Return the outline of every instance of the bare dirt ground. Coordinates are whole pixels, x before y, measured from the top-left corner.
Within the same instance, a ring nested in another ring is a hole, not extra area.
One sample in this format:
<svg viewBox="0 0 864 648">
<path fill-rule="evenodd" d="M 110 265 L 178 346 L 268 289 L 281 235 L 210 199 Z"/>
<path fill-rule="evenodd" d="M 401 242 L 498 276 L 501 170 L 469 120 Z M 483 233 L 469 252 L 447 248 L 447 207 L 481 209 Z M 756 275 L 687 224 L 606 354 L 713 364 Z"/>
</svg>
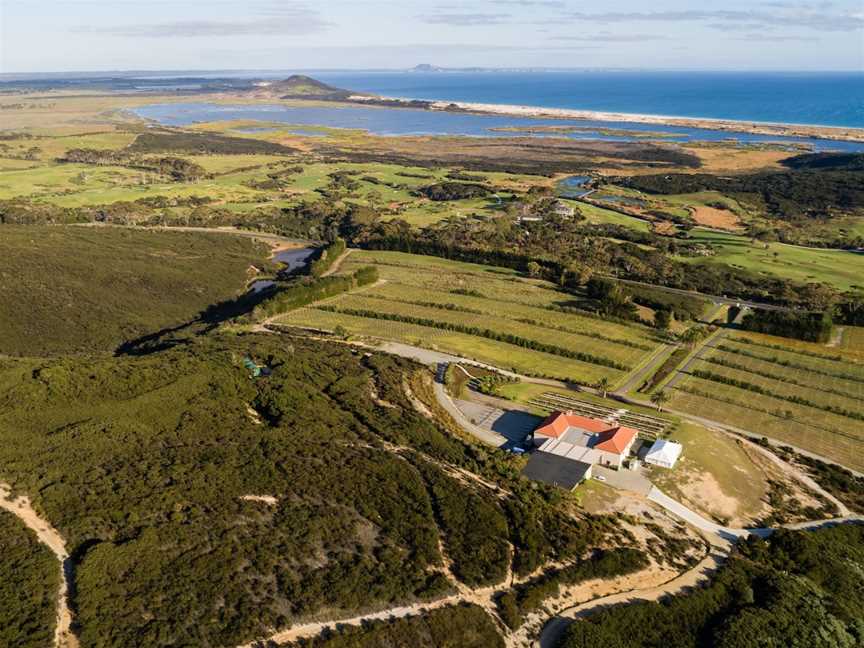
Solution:
<svg viewBox="0 0 864 648">
<path fill-rule="evenodd" d="M 12 499 L 10 487 L 4 484 L 0 484 L 0 507 L 12 513 L 37 535 L 40 542 L 48 547 L 54 554 L 58 560 L 61 573 L 60 587 L 57 596 L 57 619 L 55 629 L 54 648 L 78 648 L 78 641 L 71 629 L 72 621 L 72 616 L 68 603 L 69 584 L 68 579 L 70 569 L 69 558 L 66 548 L 65 541 L 59 532 L 55 529 L 34 510 L 29 499 L 25 495 Z"/>
<path fill-rule="evenodd" d="M 730 210 L 719 209 L 714 207 L 700 205 L 692 208 L 693 219 L 700 225 L 720 229 L 731 231 L 741 231 L 743 228 L 740 220 L 736 214 Z"/>
</svg>

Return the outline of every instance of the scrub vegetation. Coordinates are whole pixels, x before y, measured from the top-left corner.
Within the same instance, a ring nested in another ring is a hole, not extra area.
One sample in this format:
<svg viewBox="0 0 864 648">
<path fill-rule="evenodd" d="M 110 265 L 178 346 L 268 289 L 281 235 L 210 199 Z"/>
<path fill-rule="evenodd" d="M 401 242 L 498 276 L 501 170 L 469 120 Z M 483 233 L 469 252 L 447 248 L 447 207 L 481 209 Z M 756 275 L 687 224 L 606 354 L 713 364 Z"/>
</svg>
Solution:
<svg viewBox="0 0 864 648">
<path fill-rule="evenodd" d="M 518 462 L 455 439 L 413 409 L 402 389 L 403 377 L 417 366 L 386 355 L 364 356 L 340 345 L 285 340 L 271 335 L 221 338 L 210 335 L 150 355 L 48 360 L 0 360 L 0 477 L 27 494 L 65 538 L 75 564 L 75 606 L 82 645 L 236 645 L 324 610 L 353 612 L 436 598 L 454 588 L 443 569 L 439 537 L 459 579 L 469 584 L 502 579 L 511 560 L 520 573 L 591 549 L 615 526 L 610 521 L 565 515 L 551 491 L 533 488 L 518 477 Z M 478 481 L 449 476 L 475 473 L 509 492 L 505 506 Z M 248 357 L 270 370 L 270 374 L 252 380 L 242 358 Z M 246 496 L 271 496 L 272 504 Z"/>
<path fill-rule="evenodd" d="M 6 226 L 0 233 L 0 353 L 19 355 L 48 355 L 112 351 L 126 341 L 189 321 L 212 305 L 233 298 L 245 289 L 251 264 L 264 265 L 269 251 L 249 238 L 219 234 L 136 230 L 98 227 Z"/>
<path fill-rule="evenodd" d="M 0 645 L 16 648 L 42 648 L 51 644 L 53 638 L 57 592 L 60 579 L 60 566 L 51 551 L 37 540 L 35 534 L 10 513 L 0 508 Z"/>
<path fill-rule="evenodd" d="M 864 602 L 860 595 L 864 562 L 864 524 L 833 527 L 809 532 L 780 530 L 768 540 L 753 539 L 746 542 L 708 585 L 691 593 L 674 596 L 662 602 L 637 602 L 603 611 L 571 624 L 559 648 L 584 648 L 601 645 L 629 648 L 666 647 L 744 648 L 756 644 L 781 646 L 808 645 L 854 647 L 864 641 Z"/>
</svg>

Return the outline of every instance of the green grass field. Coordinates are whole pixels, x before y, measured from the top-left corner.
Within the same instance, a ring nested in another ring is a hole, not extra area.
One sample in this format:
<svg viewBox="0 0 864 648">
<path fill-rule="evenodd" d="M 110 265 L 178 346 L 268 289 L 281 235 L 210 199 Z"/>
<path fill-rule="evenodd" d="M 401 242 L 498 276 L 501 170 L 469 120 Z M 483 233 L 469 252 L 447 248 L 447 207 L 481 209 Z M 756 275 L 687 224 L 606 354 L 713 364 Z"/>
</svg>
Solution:
<svg viewBox="0 0 864 648">
<path fill-rule="evenodd" d="M 393 317 L 418 318 L 438 324 L 489 330 L 604 358 L 621 367 L 634 367 L 660 344 L 652 330 L 639 325 L 610 322 L 585 314 L 555 312 L 549 308 L 566 304 L 569 297 L 546 282 L 522 278 L 510 270 L 403 253 L 354 251 L 341 269 L 347 273 L 367 264 L 377 265 L 381 282 L 377 285 L 287 314 L 280 319 L 281 323 L 331 330 L 340 325 L 353 334 L 392 340 L 447 351 L 525 373 L 592 383 L 604 375 L 614 382 L 623 378 L 625 371 L 586 360 L 562 357 L 469 333 L 443 329 L 417 322 L 393 321 Z M 388 319 L 364 315 L 373 312 Z"/>
<path fill-rule="evenodd" d="M 844 348 L 804 343 L 787 345 L 787 339 L 753 334 L 737 334 L 726 337 L 715 349 L 710 350 L 692 367 L 694 371 L 710 372 L 711 376 L 689 375 L 674 387 L 670 407 L 720 421 L 810 450 L 858 470 L 864 468 L 864 406 L 864 366 L 856 349 L 848 352 Z M 858 338 L 860 329 L 852 329 L 854 338 Z"/>
<path fill-rule="evenodd" d="M 772 275 L 805 283 L 824 282 L 843 290 L 864 287 L 864 255 L 841 250 L 808 248 L 777 243 L 766 244 L 759 242 L 754 243 L 746 237 L 695 228 L 691 233 L 691 240 L 715 246 L 718 251 L 717 256 L 706 258 L 684 258 L 680 259 L 693 263 L 723 263 L 768 276 Z"/>
</svg>

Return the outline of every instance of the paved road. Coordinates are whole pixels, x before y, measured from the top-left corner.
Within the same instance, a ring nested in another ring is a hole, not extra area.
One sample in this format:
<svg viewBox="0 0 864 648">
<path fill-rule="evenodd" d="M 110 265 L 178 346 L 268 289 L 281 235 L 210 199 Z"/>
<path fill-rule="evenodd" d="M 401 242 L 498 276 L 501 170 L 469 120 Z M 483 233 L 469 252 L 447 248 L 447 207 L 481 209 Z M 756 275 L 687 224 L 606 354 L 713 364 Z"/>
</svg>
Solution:
<svg viewBox="0 0 864 648">
<path fill-rule="evenodd" d="M 667 292 L 674 294 L 694 297 L 711 301 L 717 304 L 736 305 L 758 309 L 790 312 L 795 310 L 793 308 L 771 304 L 749 301 L 721 296 L 702 293 L 695 291 L 686 290 L 632 280 L 622 279 L 618 277 L 610 276 L 609 278 L 613 279 L 622 283 L 650 288 Z"/>
<path fill-rule="evenodd" d="M 657 349 L 647 362 L 639 369 L 634 372 L 626 379 L 625 383 L 615 390 L 616 393 L 624 394 L 639 388 L 644 382 L 659 366 L 679 345 L 676 343 L 669 343 L 663 345 Z"/>
</svg>

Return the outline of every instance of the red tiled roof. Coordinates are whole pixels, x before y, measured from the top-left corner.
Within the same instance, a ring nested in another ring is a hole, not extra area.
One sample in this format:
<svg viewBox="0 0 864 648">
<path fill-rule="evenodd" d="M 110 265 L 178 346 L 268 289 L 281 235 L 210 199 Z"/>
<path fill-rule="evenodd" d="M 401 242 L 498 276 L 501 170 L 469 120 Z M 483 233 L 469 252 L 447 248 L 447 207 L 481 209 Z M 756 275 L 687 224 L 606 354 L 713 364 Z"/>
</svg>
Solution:
<svg viewBox="0 0 864 648">
<path fill-rule="evenodd" d="M 626 427 L 620 426 L 608 430 L 602 433 L 598 441 L 593 448 L 617 454 L 623 454 L 627 446 L 638 434 L 637 430 Z"/>
<path fill-rule="evenodd" d="M 553 438 L 557 438 L 563 435 L 569 427 L 575 427 L 600 436 L 593 448 L 621 455 L 638 433 L 637 430 L 627 427 L 610 425 L 608 422 L 579 415 L 569 412 L 558 411 L 549 415 L 534 433 Z"/>
<path fill-rule="evenodd" d="M 599 433 L 609 431 L 612 427 L 608 422 L 579 415 L 569 412 L 559 412 L 552 413 L 535 431 L 535 434 L 541 434 L 545 436 L 557 438 L 566 432 L 569 427 L 575 427 L 593 433 Z"/>
</svg>

